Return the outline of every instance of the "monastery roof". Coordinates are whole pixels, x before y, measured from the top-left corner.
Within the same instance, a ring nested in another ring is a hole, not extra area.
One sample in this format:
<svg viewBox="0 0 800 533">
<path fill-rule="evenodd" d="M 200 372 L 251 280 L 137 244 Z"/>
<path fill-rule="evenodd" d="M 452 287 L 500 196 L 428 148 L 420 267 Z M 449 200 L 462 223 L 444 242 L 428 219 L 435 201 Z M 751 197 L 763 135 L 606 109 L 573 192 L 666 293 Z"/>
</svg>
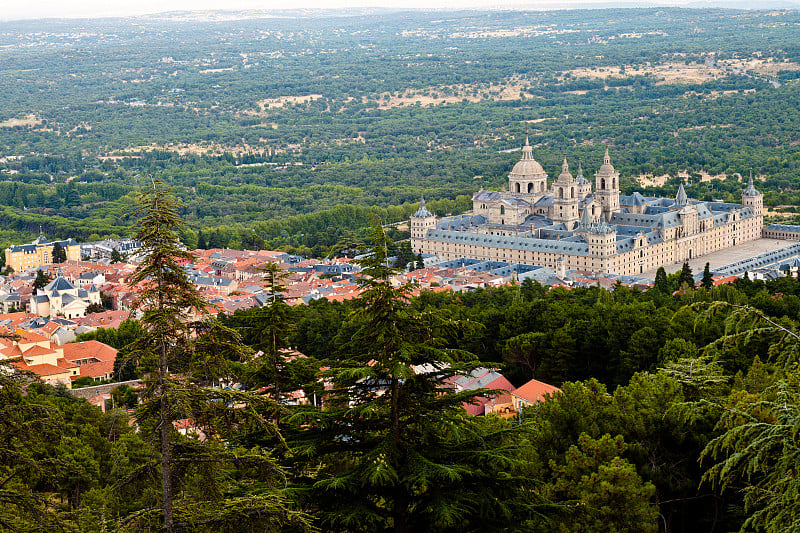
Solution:
<svg viewBox="0 0 800 533">
<path fill-rule="evenodd" d="M 422 195 L 419 208 L 412 216 L 416 218 L 424 218 L 428 217 L 433 216 L 431 212 L 425 207 L 425 202 L 424 197 Z"/>
<path fill-rule="evenodd" d="M 525 237 L 490 235 L 468 232 L 436 229 L 430 231 L 425 239 L 433 241 L 459 243 L 509 249 L 517 249 L 573 255 L 589 255 L 589 245 L 585 243 L 580 243 Z"/>
<path fill-rule="evenodd" d="M 496 191 L 490 191 L 481 189 L 473 195 L 473 201 L 484 201 L 491 202 L 500 200 L 501 196 L 500 192 Z"/>
<path fill-rule="evenodd" d="M 789 232 L 796 233 L 800 233 L 800 226 L 795 225 L 773 224 L 769 224 L 766 229 L 769 230 Z"/>
</svg>

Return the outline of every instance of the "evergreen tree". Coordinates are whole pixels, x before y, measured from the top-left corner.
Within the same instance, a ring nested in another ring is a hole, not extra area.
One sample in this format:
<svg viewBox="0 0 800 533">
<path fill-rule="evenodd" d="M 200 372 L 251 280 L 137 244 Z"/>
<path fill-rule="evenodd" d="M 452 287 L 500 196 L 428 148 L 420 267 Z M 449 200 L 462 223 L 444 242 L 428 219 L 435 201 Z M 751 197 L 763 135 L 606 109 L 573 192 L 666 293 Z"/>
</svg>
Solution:
<svg viewBox="0 0 800 533">
<path fill-rule="evenodd" d="M 65 262 L 67 259 L 66 252 L 59 241 L 56 241 L 53 246 L 52 253 L 52 262 L 55 264 L 59 264 Z"/>
<path fill-rule="evenodd" d="M 37 270 L 37 274 L 35 279 L 33 283 L 33 289 L 41 289 L 45 287 L 51 281 L 52 281 L 50 277 L 44 271 L 40 269 L 41 270 Z"/>
<path fill-rule="evenodd" d="M 518 436 L 513 426 L 499 419 L 468 418 L 461 404 L 472 399 L 478 391 L 456 392 L 446 385 L 447 379 L 477 367 L 472 355 L 443 347 L 443 335 L 455 332 L 456 324 L 441 312 L 420 312 L 409 306 L 410 285 L 393 286 L 389 279 L 393 271 L 387 264 L 388 242 L 380 223 L 373 224 L 371 252 L 364 265 L 363 291 L 341 341 L 341 356 L 326 363 L 331 367 L 321 375 L 333 386 L 326 394 L 324 410 L 303 410 L 289 419 L 298 427 L 292 441 L 296 457 L 307 459 L 305 480 L 309 501 L 315 502 L 328 529 L 354 531 L 464 531 L 490 524 L 497 529 L 524 517 L 532 496 L 518 497 L 524 480 L 520 475 Z"/>
<path fill-rule="evenodd" d="M 689 288 L 694 288 L 694 283 L 693 274 L 691 269 L 686 261 L 683 265 L 678 278 L 678 285 L 681 289 L 685 283 Z"/>
<path fill-rule="evenodd" d="M 141 432 L 154 438 L 160 455 L 161 499 L 159 509 L 146 509 L 132 514 L 122 522 L 140 531 L 159 523 L 163 532 L 171 533 L 177 528 L 214 527 L 252 521 L 269 530 L 290 522 L 304 528 L 307 517 L 290 508 L 286 498 L 276 489 L 276 482 L 284 475 L 265 451 L 234 446 L 240 430 L 255 424 L 269 431 L 272 426 L 267 420 L 276 416 L 276 403 L 261 395 L 213 388 L 214 379 L 233 377 L 226 361 L 246 358 L 240 339 L 232 330 L 213 322 L 195 322 L 193 317 L 204 312 L 206 305 L 180 264 L 181 260 L 192 260 L 193 256 L 180 245 L 179 234 L 182 224 L 176 201 L 160 182 L 154 180 L 152 188 L 144 190 L 139 197 L 141 218 L 136 239 L 142 243 L 143 259 L 131 277 L 131 284 L 139 287 L 136 308 L 143 312 L 140 324 L 144 331 L 131 346 L 127 357 L 137 360 L 145 377 L 145 388 L 135 416 Z M 205 436 L 204 441 L 184 438 L 176 431 L 173 421 L 186 419 Z M 192 479 L 192 490 L 178 489 L 186 478 Z M 249 478 L 259 490 L 242 491 Z M 223 485 L 227 479 L 237 480 L 232 487 Z M 141 469 L 143 474 L 156 466 L 151 464 Z"/>
<path fill-rule="evenodd" d="M 113 248 L 111 254 L 110 259 L 112 263 L 118 263 L 122 262 L 122 257 L 120 253 L 117 249 L 118 248 Z"/>
<path fill-rule="evenodd" d="M 64 425 L 57 411 L 50 406 L 37 401 L 31 401 L 35 386 L 35 378 L 30 375 L 18 373 L 5 361 L 0 361 L 0 478 L 2 482 L 0 489 L 0 529 L 7 531 L 22 531 L 63 530 L 63 526 L 54 510 L 53 502 L 39 496 L 36 492 L 37 486 L 52 488 L 57 474 L 63 467 L 55 457 L 54 445 L 60 441 Z"/>
<path fill-rule="evenodd" d="M 208 245 L 205 237 L 203 233 L 202 229 L 198 230 L 197 244 L 196 248 L 199 249 L 204 250 L 208 248 Z"/>
<path fill-rule="evenodd" d="M 666 272 L 663 266 L 658 268 L 655 278 L 654 283 L 654 289 L 660 292 L 665 293 L 670 293 L 669 285 Z"/>
<path fill-rule="evenodd" d="M 705 265 L 702 278 L 701 285 L 705 289 L 709 290 L 713 288 L 713 278 L 710 271 L 710 264 L 707 262 Z"/>
</svg>

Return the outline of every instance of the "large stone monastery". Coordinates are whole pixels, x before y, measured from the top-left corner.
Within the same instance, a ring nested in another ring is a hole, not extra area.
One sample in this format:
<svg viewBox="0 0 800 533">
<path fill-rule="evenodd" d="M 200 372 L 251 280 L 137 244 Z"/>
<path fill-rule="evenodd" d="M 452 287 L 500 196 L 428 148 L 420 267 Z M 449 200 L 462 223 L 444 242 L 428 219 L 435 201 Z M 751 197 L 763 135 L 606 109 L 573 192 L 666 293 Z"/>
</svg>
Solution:
<svg viewBox="0 0 800 533">
<path fill-rule="evenodd" d="M 426 209 L 423 198 L 419 209 L 411 218 L 411 244 L 414 251 L 435 254 L 444 260 L 468 258 L 547 266 L 555 270 L 572 269 L 626 275 L 636 275 L 668 264 L 681 262 L 761 237 L 763 216 L 763 196 L 754 188 L 751 175 L 747 188 L 742 192 L 742 204 L 697 201 L 688 198 L 682 184 L 675 198 L 644 197 L 638 191 L 627 197 L 619 194 L 619 173 L 613 168 L 607 149 L 602 164 L 595 175 L 595 189 L 584 176 L 580 164 L 576 177 L 571 174 L 565 157 L 559 177 L 548 188 L 546 172 L 532 156 L 532 148 L 526 139 L 521 158 L 508 176 L 508 189 L 500 192 L 481 190 L 473 195 L 473 214 L 438 219 Z"/>
</svg>

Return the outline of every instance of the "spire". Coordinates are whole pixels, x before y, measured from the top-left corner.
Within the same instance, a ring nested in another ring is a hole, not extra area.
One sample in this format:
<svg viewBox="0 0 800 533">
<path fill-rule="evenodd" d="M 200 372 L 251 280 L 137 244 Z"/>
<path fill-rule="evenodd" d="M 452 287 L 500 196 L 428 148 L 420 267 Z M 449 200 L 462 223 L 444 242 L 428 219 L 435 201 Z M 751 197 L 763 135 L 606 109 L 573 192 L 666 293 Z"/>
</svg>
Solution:
<svg viewBox="0 0 800 533">
<path fill-rule="evenodd" d="M 418 210 L 412 216 L 416 218 L 423 218 L 433 216 L 427 209 L 425 206 L 424 194 L 421 194 L 420 206 Z"/>
<path fill-rule="evenodd" d="M 562 169 L 560 174 L 557 179 L 558 182 L 561 183 L 569 184 L 573 182 L 573 177 L 570 173 L 566 155 L 565 156 L 562 165 Z"/>
<path fill-rule="evenodd" d="M 528 134 L 526 129 L 526 135 L 525 144 L 522 149 L 522 160 L 533 160 L 532 152 L 532 148 L 529 143 L 529 139 Z"/>
<path fill-rule="evenodd" d="M 759 192 L 755 188 L 753 182 L 752 171 L 751 169 L 747 187 L 743 193 L 743 197 L 744 196 L 754 197 L 759 195 Z"/>
<path fill-rule="evenodd" d="M 592 221 L 589 213 L 589 209 L 588 204 L 584 209 L 581 217 L 579 222 L 578 229 L 588 230 L 591 225 Z"/>
<path fill-rule="evenodd" d="M 675 205 L 679 207 L 685 207 L 688 203 L 688 198 L 683 186 L 683 184 L 681 181 L 676 197 L 675 201 Z"/>
<path fill-rule="evenodd" d="M 582 163 L 580 159 L 579 160 L 579 164 L 577 176 L 579 178 L 583 178 L 582 165 Z"/>
<path fill-rule="evenodd" d="M 611 164 L 610 161 L 609 151 L 607 146 L 606 146 L 604 158 L 604 163 L 602 164 Z"/>
</svg>

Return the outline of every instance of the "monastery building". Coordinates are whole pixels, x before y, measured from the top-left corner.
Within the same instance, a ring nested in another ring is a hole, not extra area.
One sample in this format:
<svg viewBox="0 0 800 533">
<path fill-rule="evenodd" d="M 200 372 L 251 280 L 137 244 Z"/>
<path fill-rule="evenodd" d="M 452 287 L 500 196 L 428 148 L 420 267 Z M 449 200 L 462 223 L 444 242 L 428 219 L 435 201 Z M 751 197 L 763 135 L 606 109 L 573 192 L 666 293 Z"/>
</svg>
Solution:
<svg viewBox="0 0 800 533">
<path fill-rule="evenodd" d="M 594 192 L 579 164 L 577 175 L 573 177 L 565 157 L 559 177 L 548 187 L 547 174 L 532 155 L 532 148 L 526 140 L 521 159 L 508 175 L 508 189 L 499 192 L 481 190 L 474 194 L 472 214 L 438 219 L 426 209 L 423 197 L 419 210 L 410 219 L 412 249 L 416 252 L 436 254 L 443 260 L 466 258 L 512 262 L 550 267 L 557 271 L 571 269 L 625 275 L 635 275 L 672 263 L 679 263 L 748 241 L 761 238 L 763 222 L 763 195 L 754 188 L 751 175 L 747 188 L 742 192 L 742 204 L 697 201 L 688 198 L 682 184 L 675 198 L 645 197 L 636 192 L 629 196 L 619 194 L 619 173 L 613 168 L 607 149 L 602 164 L 595 174 Z"/>
</svg>

